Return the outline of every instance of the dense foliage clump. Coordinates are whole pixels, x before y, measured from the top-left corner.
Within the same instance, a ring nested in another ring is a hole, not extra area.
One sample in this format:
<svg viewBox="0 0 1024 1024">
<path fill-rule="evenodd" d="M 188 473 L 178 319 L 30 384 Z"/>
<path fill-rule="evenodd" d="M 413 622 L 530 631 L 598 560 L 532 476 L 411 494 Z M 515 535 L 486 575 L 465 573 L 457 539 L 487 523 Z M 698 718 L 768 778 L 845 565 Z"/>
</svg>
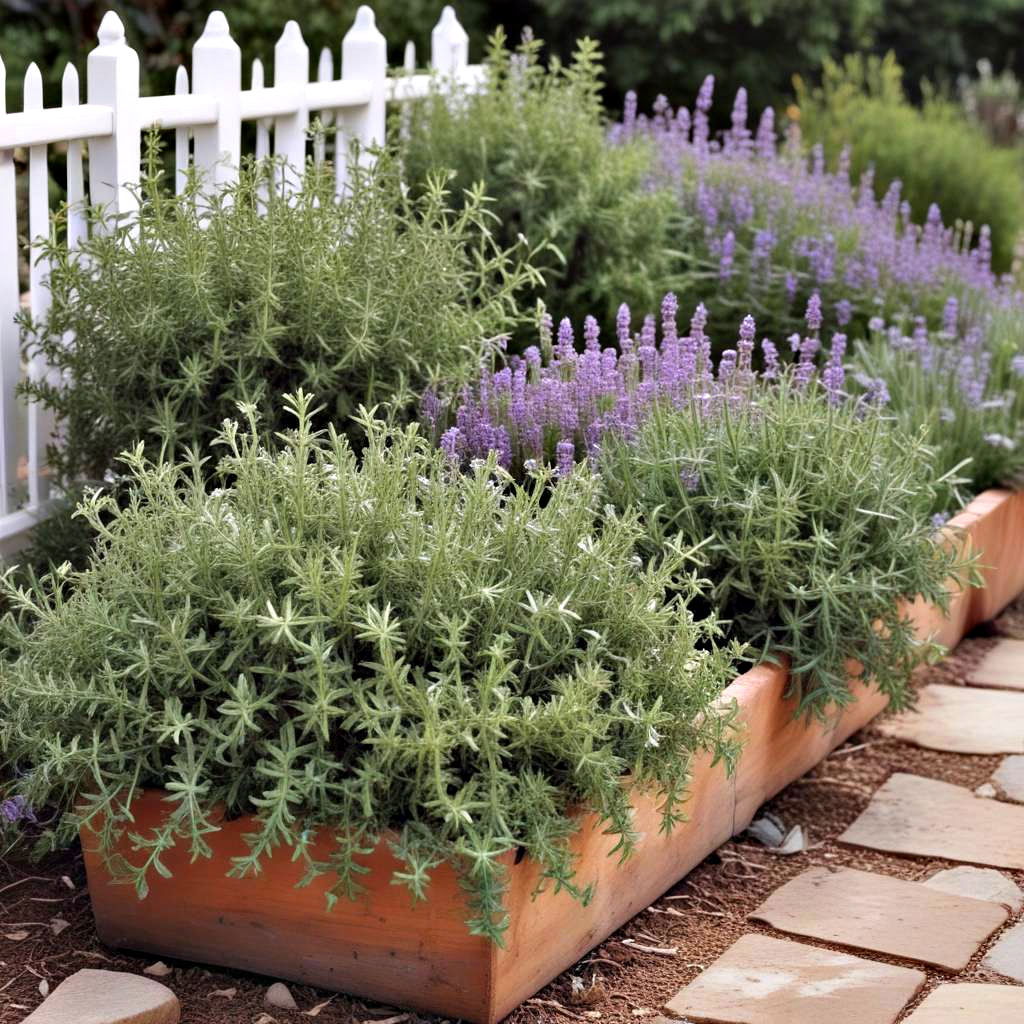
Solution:
<svg viewBox="0 0 1024 1024">
<path fill-rule="evenodd" d="M 309 167 L 299 191 L 278 187 L 287 170 L 275 164 L 251 164 L 211 198 L 208 183 L 194 179 L 181 196 L 166 193 L 153 151 L 138 216 L 119 224 L 97 225 L 78 251 L 56 243 L 48 248 L 52 302 L 42 321 L 23 321 L 26 354 L 41 353 L 56 372 L 25 384 L 25 393 L 55 412 L 61 442 L 49 455 L 61 481 L 102 478 L 122 450 L 142 439 L 152 446 L 208 443 L 241 400 L 258 406 L 267 430 L 278 428 L 278 397 L 301 386 L 331 397 L 330 417 L 341 424 L 362 403 L 403 405 L 431 381 L 458 379 L 476 366 L 489 341 L 516 323 L 515 290 L 537 279 L 518 253 L 498 247 L 491 234 L 492 217 L 480 191 L 464 195 L 455 213 L 441 173 L 430 177 L 416 200 L 406 198 L 393 160 L 359 171 L 343 202 L 336 201 L 331 167 Z"/>
<path fill-rule="evenodd" d="M 413 184 L 427 180 L 439 168 L 454 168 L 456 187 L 464 189 L 483 181 L 501 225 L 495 232 L 500 244 L 511 247 L 522 234 L 537 251 L 535 258 L 545 275 L 544 299 L 552 306 L 580 316 L 591 309 L 613 313 L 609 297 L 618 296 L 650 308 L 664 285 L 672 245 L 675 205 L 664 190 L 650 188 L 650 147 L 642 140 L 611 152 L 605 143 L 606 117 L 601 102 L 601 55 L 593 41 L 582 39 L 568 65 L 553 57 L 546 67 L 540 62 L 540 43 L 528 36 L 512 53 L 500 32 L 491 40 L 485 89 L 469 93 L 446 84 L 425 101 L 408 120 L 408 137 L 404 143 L 405 163 Z"/>
<path fill-rule="evenodd" d="M 660 334 L 652 316 L 633 335 L 628 308 L 620 308 L 616 347 L 601 347 L 598 323 L 588 317 L 582 350 L 576 349 L 570 322 L 563 319 L 555 341 L 547 321 L 541 325 L 541 343 L 497 370 L 488 370 L 449 407 L 430 395 L 422 410 L 447 458 L 464 465 L 493 451 L 500 464 L 527 477 L 547 463 L 561 482 L 574 478 L 577 459 L 597 464 L 611 501 L 621 510 L 639 510 L 648 531 L 648 552 L 658 552 L 678 534 L 701 549 L 712 584 L 710 599 L 738 637 L 751 641 L 769 655 L 789 655 L 805 707 L 821 713 L 851 699 L 847 661 L 859 659 L 862 671 L 899 705 L 907 701 L 910 670 L 931 648 L 918 645 L 897 603 L 920 595 L 945 606 L 947 577 L 960 568 L 954 553 L 938 542 L 932 517 L 936 507 L 945 509 L 961 478 L 938 469 L 924 429 L 910 415 L 905 433 L 893 422 L 885 380 L 847 375 L 847 336 L 836 332 L 822 357 L 820 301 L 812 295 L 804 332 L 796 337 L 794 366 L 784 367 L 774 342 L 757 338 L 754 318 L 744 318 L 734 346 L 714 360 L 705 307 L 699 305 L 684 335 L 678 328 L 675 295 L 662 302 Z"/>
<path fill-rule="evenodd" d="M 9 779 L 0 796 L 60 810 L 43 839 L 45 847 L 70 842 L 80 824 L 97 830 L 104 851 L 130 826 L 129 797 L 143 787 L 164 787 L 170 798 L 167 824 L 134 838 L 137 856 L 110 865 L 143 894 L 164 853 L 177 842 L 206 857 L 217 805 L 256 817 L 246 853 L 232 864 L 232 875 L 247 876 L 281 845 L 306 863 L 308 877 L 336 872 L 331 898 L 359 892 L 359 854 L 392 828 L 400 881 L 422 898 L 433 866 L 450 858 L 463 874 L 472 930 L 498 939 L 505 925 L 502 901 L 503 856 L 520 848 L 543 865 L 544 880 L 586 900 L 589 880 L 576 878 L 568 846 L 580 808 L 596 810 L 627 854 L 635 842 L 625 777 L 663 794 L 664 827 L 681 821 L 692 753 L 705 749 L 732 758 L 731 712 L 715 708 L 738 648 L 717 649 L 713 619 L 696 620 L 686 606 L 700 586 L 686 569 L 691 554 L 670 542 L 647 564 L 635 555 L 642 528 L 636 513 L 604 510 L 599 479 L 582 469 L 552 490 L 543 476 L 524 486 L 514 486 L 491 458 L 462 475 L 412 427 L 393 429 L 368 419 L 361 463 L 343 436 L 314 432 L 309 398 L 301 393 L 287 404 L 298 422 L 275 449 L 263 448 L 251 406 L 246 429 L 226 422 L 213 492 L 201 460 L 149 462 L 140 444 L 126 458 L 134 485 L 126 505 L 96 494 L 82 508 L 100 536 L 90 566 L 80 573 L 63 568 L 30 589 L 5 583 L 8 659 L 0 695 L 0 748 Z M 311 861 L 308 839 L 321 826 L 332 830 L 337 846 L 328 863 Z"/>
<path fill-rule="evenodd" d="M 850 675 L 877 686 L 896 708 L 909 703 L 911 670 L 939 648 L 919 642 L 900 602 L 920 597 L 946 609 L 949 579 L 965 568 L 953 544 L 945 543 L 929 518 L 937 490 L 943 486 L 921 432 L 908 435 L 859 402 L 824 401 L 828 383 L 801 382 L 798 369 L 770 387 L 760 387 L 745 400 L 731 400 L 728 394 L 709 412 L 698 401 L 685 408 L 655 410 L 632 441 L 610 438 L 601 460 L 602 478 L 616 507 L 642 509 L 654 551 L 677 534 L 688 541 L 709 538 L 702 550 L 712 584 L 711 601 L 735 632 L 771 656 L 788 656 L 801 707 L 821 714 L 830 706 L 851 702 Z"/>
</svg>

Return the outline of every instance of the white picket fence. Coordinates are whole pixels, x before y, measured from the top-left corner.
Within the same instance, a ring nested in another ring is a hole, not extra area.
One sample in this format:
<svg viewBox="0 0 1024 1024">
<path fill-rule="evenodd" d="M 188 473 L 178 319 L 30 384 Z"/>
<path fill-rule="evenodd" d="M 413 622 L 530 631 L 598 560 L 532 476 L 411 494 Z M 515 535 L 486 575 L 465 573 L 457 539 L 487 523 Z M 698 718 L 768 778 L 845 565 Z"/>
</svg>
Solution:
<svg viewBox="0 0 1024 1024">
<path fill-rule="evenodd" d="M 61 107 L 43 108 L 41 73 L 35 63 L 25 71 L 23 112 L 5 113 L 5 67 L 0 56 L 0 555 L 16 551 L 52 502 L 44 457 L 53 427 L 45 411 L 15 394 L 23 374 L 44 375 L 48 369 L 37 360 L 22 366 L 18 325 L 13 321 L 20 309 L 18 212 L 15 183 L 15 150 L 28 149 L 28 221 L 20 235 L 29 239 L 29 304 L 34 317 L 45 313 L 49 299 L 39 241 L 50 233 L 48 160 L 66 159 L 68 202 L 76 204 L 67 226 L 68 245 L 77 246 L 88 228 L 81 208 L 86 200 L 115 214 L 129 214 L 136 208 L 143 133 L 154 126 L 175 131 L 176 182 L 182 187 L 190 164 L 216 185 L 236 176 L 242 152 L 242 122 L 255 122 L 255 156 L 278 155 L 293 168 L 306 162 L 310 114 L 337 128 L 334 145 L 337 195 L 344 195 L 350 141 L 356 138 L 363 147 L 384 142 L 387 105 L 427 96 L 437 75 L 473 88 L 483 79 L 482 67 L 468 65 L 468 37 L 450 6 L 444 8 L 431 36 L 431 74 L 416 74 L 415 44 L 406 43 L 404 66 L 399 74 L 389 74 L 386 42 L 369 7 L 363 5 L 341 43 L 339 73 L 335 77 L 334 56 L 327 47 L 320 53 L 314 81 L 310 74 L 310 54 L 297 22 L 288 21 L 274 50 L 272 86 L 265 85 L 265 69 L 259 58 L 250 62 L 249 88 L 243 88 L 243 61 L 223 12 L 213 11 L 192 51 L 191 78 L 184 65 L 178 69 L 174 95 L 140 96 L 140 57 L 126 42 L 123 24 L 112 10 L 105 15 L 86 65 L 86 103 L 81 102 L 78 70 L 71 63 L 64 69 Z M 313 159 L 325 160 L 326 141 L 313 143 Z M 66 156 L 48 150 L 64 145 Z"/>
</svg>

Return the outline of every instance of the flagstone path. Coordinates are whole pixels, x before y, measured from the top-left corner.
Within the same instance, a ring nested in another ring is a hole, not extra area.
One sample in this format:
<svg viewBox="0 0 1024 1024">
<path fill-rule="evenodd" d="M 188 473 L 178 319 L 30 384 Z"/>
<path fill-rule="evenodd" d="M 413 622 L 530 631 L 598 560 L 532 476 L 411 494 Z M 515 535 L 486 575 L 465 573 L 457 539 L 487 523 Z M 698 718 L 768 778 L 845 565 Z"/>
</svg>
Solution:
<svg viewBox="0 0 1024 1024">
<path fill-rule="evenodd" d="M 823 865 L 808 868 L 775 890 L 746 918 L 800 939 L 793 941 L 761 933 L 745 934 L 664 1005 L 667 1012 L 692 1024 L 896 1024 L 1011 1024 L 1024 1021 L 1024 892 L 1004 871 L 1024 868 L 1024 691 L 1024 640 L 998 640 L 957 685 L 933 684 L 922 688 L 917 709 L 882 723 L 876 731 L 883 736 L 933 750 L 978 756 L 1011 753 L 994 771 L 988 783 L 973 789 L 910 772 L 893 772 L 837 840 L 845 846 L 914 858 L 964 862 L 920 880 L 895 877 L 882 871 Z M 995 983 L 939 984 L 905 1017 L 905 1012 L 924 987 L 927 976 L 914 966 L 929 965 L 957 976 L 981 955 L 979 966 Z"/>
</svg>

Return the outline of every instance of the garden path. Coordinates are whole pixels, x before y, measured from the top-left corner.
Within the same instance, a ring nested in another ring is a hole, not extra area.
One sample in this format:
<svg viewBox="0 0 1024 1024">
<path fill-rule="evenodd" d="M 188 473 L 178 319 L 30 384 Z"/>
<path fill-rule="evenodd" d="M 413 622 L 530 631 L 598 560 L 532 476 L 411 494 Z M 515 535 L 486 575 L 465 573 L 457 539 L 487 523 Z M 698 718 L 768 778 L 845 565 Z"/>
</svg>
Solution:
<svg viewBox="0 0 1024 1024">
<path fill-rule="evenodd" d="M 747 917 L 801 942 L 751 932 L 742 936 L 665 1005 L 673 1015 L 696 1024 L 815 1024 L 831 1019 L 853 1024 L 989 1024 L 1024 1020 L 1024 987 L 1009 987 L 1007 981 L 1024 984 L 1024 920 L 1018 920 L 1024 896 L 1015 882 L 996 868 L 1024 871 L 1023 757 L 1010 755 L 976 791 L 925 774 L 894 772 L 872 795 L 862 813 L 836 838 L 839 844 L 918 859 L 944 858 L 973 865 L 939 871 L 923 881 L 895 877 L 878 867 L 870 871 L 835 865 L 809 867 L 774 891 Z M 918 709 L 880 723 L 874 730 L 883 737 L 935 751 L 979 757 L 1024 749 L 1024 649 L 1019 639 L 997 638 L 954 685 L 933 682 L 920 688 Z M 949 977 L 919 999 L 929 980 L 921 965 L 943 970 Z M 976 974 L 991 974 L 990 982 L 975 981 Z"/>
</svg>

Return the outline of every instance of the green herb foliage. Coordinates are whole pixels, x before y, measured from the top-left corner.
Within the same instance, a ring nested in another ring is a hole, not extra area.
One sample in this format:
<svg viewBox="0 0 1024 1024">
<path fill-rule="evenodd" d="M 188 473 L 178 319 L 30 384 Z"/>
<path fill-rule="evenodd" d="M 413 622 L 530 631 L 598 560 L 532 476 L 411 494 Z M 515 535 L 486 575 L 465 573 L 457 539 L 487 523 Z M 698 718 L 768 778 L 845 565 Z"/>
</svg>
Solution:
<svg viewBox="0 0 1024 1024">
<path fill-rule="evenodd" d="M 416 201 L 405 198 L 395 164 L 386 158 L 372 170 L 356 170 L 352 190 L 343 202 L 335 201 L 331 166 L 308 167 L 301 192 L 286 196 L 272 184 L 286 169 L 274 164 L 251 164 L 210 200 L 205 182 L 194 180 L 182 196 L 168 195 L 161 178 L 154 143 L 139 217 L 102 231 L 98 223 L 80 252 L 69 254 L 61 244 L 50 245 L 52 306 L 42 322 L 23 321 L 26 353 L 41 352 L 57 372 L 25 386 L 25 392 L 55 412 L 63 441 L 49 456 L 61 481 L 102 478 L 120 452 L 141 438 L 152 444 L 207 444 L 239 401 L 255 403 L 268 430 L 278 427 L 276 397 L 301 385 L 332 398 L 331 416 L 340 423 L 363 403 L 404 404 L 432 380 L 456 380 L 477 365 L 488 340 L 517 322 L 512 293 L 536 277 L 518 254 L 497 248 L 491 235 L 493 219 L 479 190 L 460 198 L 461 211 L 453 213 L 442 175 L 431 176 Z"/>
<path fill-rule="evenodd" d="M 69 842 L 80 824 L 97 830 L 104 850 L 130 825 L 127 802 L 140 787 L 164 786 L 171 800 L 165 826 L 133 837 L 137 857 L 113 859 L 112 868 L 145 895 L 150 874 L 166 872 L 161 858 L 177 842 L 206 857 L 216 805 L 257 818 L 231 874 L 248 876 L 282 845 L 306 863 L 306 879 L 336 872 L 331 898 L 359 892 L 361 854 L 384 837 L 403 865 L 394 877 L 422 898 L 435 864 L 451 858 L 462 871 L 471 930 L 498 940 L 506 923 L 501 901 L 505 858 L 519 847 L 543 865 L 544 881 L 586 900 L 590 885 L 576 878 L 568 844 L 580 807 L 598 812 L 626 856 L 635 844 L 625 777 L 662 792 L 665 829 L 682 819 L 691 753 L 702 749 L 732 758 L 731 713 L 714 709 L 738 648 L 716 649 L 714 621 L 694 619 L 686 607 L 699 585 L 685 570 L 691 554 L 669 543 L 649 565 L 634 554 L 642 529 L 635 514 L 602 512 L 599 480 L 582 468 L 552 489 L 544 475 L 520 488 L 490 460 L 463 476 L 412 427 L 393 429 L 365 418 L 366 444 L 360 464 L 343 436 L 313 432 L 310 399 L 301 393 L 287 403 L 297 422 L 274 452 L 261 446 L 251 406 L 247 430 L 225 423 L 219 490 L 208 490 L 209 469 L 195 455 L 179 463 L 146 461 L 141 444 L 125 457 L 136 487 L 125 507 L 97 494 L 82 508 L 100 539 L 86 571 L 61 570 L 31 589 L 6 583 L 9 660 L 0 697 L 0 749 L 30 807 L 56 804 L 63 812 L 44 839 L 47 846 Z M 320 826 L 333 830 L 336 846 L 326 863 L 313 860 L 308 841 Z"/>
<path fill-rule="evenodd" d="M 528 36 L 512 53 L 500 31 L 491 40 L 487 61 L 487 88 L 470 94 L 447 86 L 440 88 L 408 119 L 409 136 L 403 148 L 411 182 L 425 182 L 440 168 L 454 168 L 456 184 L 463 190 L 483 181 L 500 220 L 499 243 L 510 247 L 522 233 L 532 247 L 548 246 L 535 257 L 546 275 L 545 302 L 574 316 L 603 311 L 614 317 L 609 295 L 647 309 L 659 299 L 667 273 L 672 226 L 679 217 L 669 192 L 646 187 L 652 163 L 648 145 L 640 142 L 613 150 L 606 145 L 606 118 L 600 101 L 601 55 L 594 41 L 581 39 L 570 64 L 552 57 L 546 68 L 540 61 L 541 44 Z"/>
<path fill-rule="evenodd" d="M 876 414 L 852 403 L 830 405 L 812 388 L 804 393 L 784 379 L 780 386 L 761 390 L 752 404 L 725 405 L 720 415 L 707 417 L 697 402 L 682 410 L 657 409 L 633 441 L 607 444 L 601 472 L 615 506 L 642 508 L 653 547 L 678 534 L 686 544 L 710 538 L 702 549 L 712 587 L 711 600 L 734 632 L 769 654 L 788 656 L 802 707 L 820 715 L 851 702 L 851 659 L 860 663 L 853 676 L 870 680 L 898 707 L 908 704 L 910 670 L 934 649 L 918 642 L 897 601 L 919 595 L 946 608 L 948 578 L 965 567 L 952 546 L 939 543 L 929 520 L 936 491 L 941 485 L 921 436 L 901 433 Z"/>
</svg>

